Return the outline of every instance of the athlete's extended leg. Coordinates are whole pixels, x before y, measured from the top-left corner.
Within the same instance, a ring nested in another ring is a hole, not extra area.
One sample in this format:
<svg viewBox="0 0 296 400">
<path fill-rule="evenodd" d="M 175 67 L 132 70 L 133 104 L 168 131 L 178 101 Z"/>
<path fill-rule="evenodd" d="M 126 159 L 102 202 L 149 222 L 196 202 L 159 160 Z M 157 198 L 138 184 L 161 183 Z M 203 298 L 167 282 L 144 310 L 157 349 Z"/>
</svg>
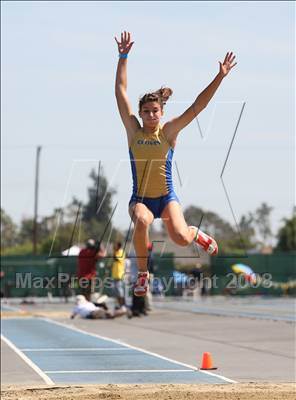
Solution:
<svg viewBox="0 0 296 400">
<path fill-rule="evenodd" d="M 144 204 L 140 203 L 132 203 L 130 206 L 129 211 L 131 218 L 134 223 L 134 227 L 133 242 L 136 254 L 137 259 L 137 263 L 139 271 L 138 275 L 138 279 L 134 289 L 134 294 L 137 296 L 143 296 L 147 293 L 148 287 L 149 274 L 147 270 L 148 256 L 149 231 L 149 227 L 153 221 L 154 217 L 152 213 Z"/>
<path fill-rule="evenodd" d="M 130 205 L 129 212 L 130 216 L 134 224 L 133 242 L 137 258 L 137 262 L 138 266 L 140 272 L 146 272 L 147 270 L 148 251 L 149 235 L 149 227 L 153 221 L 154 217 L 151 211 L 142 203 L 133 203 Z"/>
<path fill-rule="evenodd" d="M 188 226 L 185 220 L 180 204 L 176 201 L 170 201 L 166 206 L 161 216 L 167 228 L 169 235 L 174 242 L 182 246 L 186 246 L 194 241 L 210 254 L 215 256 L 218 252 L 218 248 L 217 244 L 214 239 L 209 236 L 203 232 L 199 228 L 192 226 Z"/>
<path fill-rule="evenodd" d="M 180 204 L 176 201 L 172 201 L 167 204 L 162 213 L 161 217 L 167 229 L 169 235 L 172 240 L 177 244 L 181 246 L 188 246 L 193 240 L 196 234 L 196 232 L 193 228 L 189 228 L 185 220 Z"/>
</svg>

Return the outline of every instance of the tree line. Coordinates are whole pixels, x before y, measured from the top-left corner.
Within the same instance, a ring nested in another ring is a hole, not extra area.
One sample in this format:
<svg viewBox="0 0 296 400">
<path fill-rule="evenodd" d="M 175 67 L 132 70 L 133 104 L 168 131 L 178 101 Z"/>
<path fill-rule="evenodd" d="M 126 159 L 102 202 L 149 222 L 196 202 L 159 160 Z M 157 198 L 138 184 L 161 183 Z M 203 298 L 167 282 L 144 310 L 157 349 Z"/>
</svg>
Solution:
<svg viewBox="0 0 296 400">
<path fill-rule="evenodd" d="M 73 244 L 82 243 L 88 238 L 92 237 L 105 242 L 109 240 L 123 240 L 127 234 L 114 227 L 112 219 L 116 206 L 113 202 L 116 191 L 108 185 L 108 181 L 103 171 L 97 172 L 93 169 L 89 175 L 91 182 L 88 190 L 88 197 L 85 203 L 75 197 L 64 209 L 56 208 L 51 215 L 41 218 L 37 223 L 37 248 L 38 254 L 58 254 Z M 291 251 L 296 250 L 296 208 L 294 208 L 290 217 L 283 219 L 282 224 L 278 231 L 274 234 L 271 228 L 271 215 L 273 208 L 267 204 L 263 202 L 257 209 L 242 216 L 235 224 L 231 224 L 216 213 L 194 206 L 187 207 L 184 211 L 185 220 L 191 225 L 196 225 L 216 238 L 223 253 L 239 253 L 252 250 L 259 250 L 270 245 L 272 239 L 276 239 L 274 251 Z M 32 254 L 33 218 L 23 218 L 19 226 L 1 207 L 1 255 Z"/>
</svg>

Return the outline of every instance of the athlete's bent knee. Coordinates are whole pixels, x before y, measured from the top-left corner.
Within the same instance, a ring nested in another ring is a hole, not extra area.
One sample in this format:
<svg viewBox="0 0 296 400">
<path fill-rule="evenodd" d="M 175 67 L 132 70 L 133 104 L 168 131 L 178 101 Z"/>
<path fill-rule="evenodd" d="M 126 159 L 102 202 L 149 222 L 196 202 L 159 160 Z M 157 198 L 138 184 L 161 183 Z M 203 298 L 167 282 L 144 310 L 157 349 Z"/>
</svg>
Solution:
<svg viewBox="0 0 296 400">
<path fill-rule="evenodd" d="M 133 219 L 134 221 L 135 227 L 139 229 L 147 228 L 150 224 L 148 216 L 143 213 L 142 214 L 136 215 L 135 215 Z"/>
<path fill-rule="evenodd" d="M 142 204 L 136 204 L 133 210 L 132 217 L 132 219 L 134 223 L 136 228 L 144 229 L 148 227 L 152 222 L 153 218 L 150 217 L 149 214 L 145 208 Z"/>
<path fill-rule="evenodd" d="M 177 244 L 181 246 L 188 246 L 191 242 L 192 241 L 189 235 L 188 236 L 188 232 L 182 231 L 178 232 L 174 232 L 171 236 L 171 239 Z"/>
</svg>

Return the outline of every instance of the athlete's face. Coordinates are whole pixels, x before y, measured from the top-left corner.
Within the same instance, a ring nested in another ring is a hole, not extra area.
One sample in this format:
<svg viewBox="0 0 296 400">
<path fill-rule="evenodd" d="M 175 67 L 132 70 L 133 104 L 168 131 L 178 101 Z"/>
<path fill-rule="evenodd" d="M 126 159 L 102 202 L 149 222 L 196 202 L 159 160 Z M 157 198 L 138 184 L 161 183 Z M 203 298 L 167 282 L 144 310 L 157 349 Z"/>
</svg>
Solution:
<svg viewBox="0 0 296 400">
<path fill-rule="evenodd" d="M 143 125 L 152 128 L 157 126 L 158 125 L 163 114 L 163 112 L 159 103 L 157 102 L 148 102 L 143 105 L 139 114 L 143 122 Z"/>
</svg>

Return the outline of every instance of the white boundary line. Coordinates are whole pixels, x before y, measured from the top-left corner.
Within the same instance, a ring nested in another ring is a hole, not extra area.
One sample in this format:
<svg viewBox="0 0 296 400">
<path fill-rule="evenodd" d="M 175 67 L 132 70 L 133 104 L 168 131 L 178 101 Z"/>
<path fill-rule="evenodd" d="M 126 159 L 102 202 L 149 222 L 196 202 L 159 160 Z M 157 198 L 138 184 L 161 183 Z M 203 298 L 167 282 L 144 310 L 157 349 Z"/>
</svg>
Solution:
<svg viewBox="0 0 296 400">
<path fill-rule="evenodd" d="M 17 312 L 22 311 L 21 308 L 16 307 L 5 304 L 2 304 L 2 301 L 1 304 L 1 312 L 7 312 L 12 311 Z"/>
<path fill-rule="evenodd" d="M 176 369 L 168 370 L 164 369 L 156 370 L 138 370 L 134 369 L 136 370 L 68 370 L 62 371 L 64 370 L 58 371 L 45 371 L 46 373 L 51 374 L 65 374 L 70 373 L 68 374 L 87 373 L 133 373 L 131 372 L 138 373 L 144 373 L 148 372 L 151 373 L 158 372 L 156 373 L 163 372 L 193 372 L 192 370 L 186 369 Z"/>
<path fill-rule="evenodd" d="M 30 367 L 49 385 L 53 385 L 55 384 L 39 367 L 34 363 L 24 354 L 9 340 L 3 335 L 1 333 L 1 340 L 3 340 L 19 357 Z"/>
<path fill-rule="evenodd" d="M 132 350 L 124 347 L 100 348 L 91 348 L 87 347 L 89 348 L 21 348 L 20 351 L 25 352 L 52 352 L 81 351 L 117 351 L 121 350 L 125 351 L 129 351 Z"/>
<path fill-rule="evenodd" d="M 76 331 L 83 334 L 91 336 L 125 346 L 132 349 L 137 350 L 164 360 L 169 361 L 175 364 L 181 365 L 199 372 L 215 377 L 219 378 L 227 382 L 232 383 L 238 383 L 238 382 L 225 377 L 208 371 L 200 370 L 194 366 L 187 364 L 165 357 L 153 352 L 134 346 L 128 344 L 115 339 L 113 339 L 96 334 L 88 332 L 72 326 L 59 322 L 45 318 L 40 318 L 40 319 L 56 325 Z"/>
</svg>

